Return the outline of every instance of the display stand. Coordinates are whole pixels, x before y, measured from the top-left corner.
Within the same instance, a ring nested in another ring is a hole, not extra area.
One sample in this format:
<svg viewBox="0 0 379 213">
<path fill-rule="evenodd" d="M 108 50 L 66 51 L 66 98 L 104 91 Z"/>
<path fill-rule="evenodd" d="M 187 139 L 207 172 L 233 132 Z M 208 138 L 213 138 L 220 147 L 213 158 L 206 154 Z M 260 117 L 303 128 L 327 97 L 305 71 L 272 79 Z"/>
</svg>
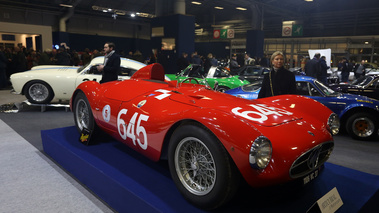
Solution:
<svg viewBox="0 0 379 213">
<path fill-rule="evenodd" d="M 52 130 L 43 130 L 41 133 L 44 151 L 68 172 L 72 174 L 75 178 L 90 189 L 112 208 L 119 212 L 177 212 L 190 213 L 205 212 L 189 204 L 181 195 L 176 188 L 170 176 L 168 168 L 167 161 L 153 162 L 121 143 L 105 137 L 100 144 L 86 146 L 78 141 L 80 136 L 75 127 L 66 127 Z M 303 187 L 295 188 L 289 185 L 283 186 L 267 187 L 260 189 L 253 189 L 246 186 L 228 205 L 214 212 L 305 212 L 320 198 L 336 186 L 344 203 L 339 212 L 358 212 L 379 189 L 379 177 L 328 163 L 326 163 L 324 170 L 315 181 Z"/>
</svg>

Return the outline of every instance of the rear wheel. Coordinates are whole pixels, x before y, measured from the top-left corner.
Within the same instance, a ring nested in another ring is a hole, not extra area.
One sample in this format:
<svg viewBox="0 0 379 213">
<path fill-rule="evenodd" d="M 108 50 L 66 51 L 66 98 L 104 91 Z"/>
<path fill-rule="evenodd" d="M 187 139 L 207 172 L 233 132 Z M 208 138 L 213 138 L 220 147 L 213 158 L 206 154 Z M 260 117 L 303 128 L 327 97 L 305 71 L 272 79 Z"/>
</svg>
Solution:
<svg viewBox="0 0 379 213">
<path fill-rule="evenodd" d="M 369 140 L 373 139 L 377 136 L 378 126 L 377 120 L 375 120 L 375 116 L 372 115 L 368 113 L 358 113 L 354 114 L 347 120 L 346 127 L 348 133 L 352 138 L 360 140 Z"/>
<path fill-rule="evenodd" d="M 30 103 L 39 104 L 45 104 L 50 103 L 54 96 L 52 88 L 45 82 L 41 81 L 33 81 L 26 84 L 24 93 L 26 97 Z"/>
<path fill-rule="evenodd" d="M 76 96 L 74 100 L 74 106 L 73 110 L 74 114 L 74 118 L 75 124 L 79 132 L 81 132 L 85 128 L 91 131 L 92 132 L 94 132 L 96 125 L 88 100 L 83 92 L 79 92 Z"/>
<path fill-rule="evenodd" d="M 240 174 L 227 152 L 219 140 L 212 134 L 202 127 L 195 124 L 187 124 L 178 128 L 174 133 L 171 138 L 169 146 L 169 166 L 171 175 L 178 189 L 187 200 L 200 208 L 209 210 L 217 208 L 228 202 L 235 194 L 238 189 L 240 178 Z"/>
</svg>

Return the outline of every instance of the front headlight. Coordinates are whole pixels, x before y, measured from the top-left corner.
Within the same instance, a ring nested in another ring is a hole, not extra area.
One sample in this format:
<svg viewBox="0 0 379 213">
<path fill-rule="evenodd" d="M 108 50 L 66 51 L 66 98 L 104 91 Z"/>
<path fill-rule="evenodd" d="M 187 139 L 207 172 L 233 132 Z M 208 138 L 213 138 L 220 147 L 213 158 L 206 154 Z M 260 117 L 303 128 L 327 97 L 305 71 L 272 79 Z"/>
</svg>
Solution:
<svg viewBox="0 0 379 213">
<path fill-rule="evenodd" d="M 332 113 L 329 118 L 328 121 L 328 125 L 330 129 L 332 135 L 335 135 L 339 133 L 340 123 L 340 121 L 338 115 L 334 113 Z"/>
<path fill-rule="evenodd" d="M 257 169 L 262 169 L 266 168 L 270 161 L 272 156 L 272 147 L 271 143 L 269 139 L 263 136 L 259 136 L 259 137 L 255 139 L 255 140 L 251 146 L 249 157 L 249 162 L 252 168 Z"/>
</svg>

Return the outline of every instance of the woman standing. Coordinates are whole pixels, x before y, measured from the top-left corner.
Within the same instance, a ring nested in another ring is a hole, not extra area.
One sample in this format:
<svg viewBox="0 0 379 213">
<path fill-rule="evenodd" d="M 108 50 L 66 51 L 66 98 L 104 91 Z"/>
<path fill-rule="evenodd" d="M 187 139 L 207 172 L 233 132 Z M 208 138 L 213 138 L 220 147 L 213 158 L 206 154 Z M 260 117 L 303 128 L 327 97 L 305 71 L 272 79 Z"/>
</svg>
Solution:
<svg viewBox="0 0 379 213">
<path fill-rule="evenodd" d="M 291 72 L 284 68 L 284 56 L 282 52 L 277 51 L 272 54 L 271 59 L 271 63 L 273 66 L 268 74 L 265 74 L 264 77 L 261 89 L 258 95 L 258 98 L 263 98 L 277 95 L 292 94 L 296 94 L 296 84 L 295 75 Z"/>
</svg>

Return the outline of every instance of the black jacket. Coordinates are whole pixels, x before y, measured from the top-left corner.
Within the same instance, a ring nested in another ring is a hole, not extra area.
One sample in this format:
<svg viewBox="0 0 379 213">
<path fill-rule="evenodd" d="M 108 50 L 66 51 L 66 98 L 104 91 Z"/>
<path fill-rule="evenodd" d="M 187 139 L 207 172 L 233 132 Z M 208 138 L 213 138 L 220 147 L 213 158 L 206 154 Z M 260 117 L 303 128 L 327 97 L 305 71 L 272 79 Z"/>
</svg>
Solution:
<svg viewBox="0 0 379 213">
<path fill-rule="evenodd" d="M 264 77 L 261 89 L 258 95 L 258 98 L 261 98 L 273 96 L 272 93 L 275 95 L 292 94 L 296 94 L 296 82 L 294 73 L 290 72 L 283 67 L 278 70 L 275 72 L 272 68 L 270 72 L 264 75 Z M 270 74 L 271 72 L 271 84 L 270 81 Z M 272 85 L 272 89 L 271 91 L 271 87 Z"/>
<path fill-rule="evenodd" d="M 105 66 L 104 67 L 102 74 L 102 79 L 100 83 L 103 83 L 116 80 L 118 79 L 118 75 L 120 68 L 120 67 L 121 62 L 119 54 L 113 53 L 108 59 L 108 60 Z"/>
<path fill-rule="evenodd" d="M 321 70 L 321 67 L 318 60 L 315 58 L 313 58 L 313 59 L 307 62 L 305 66 L 305 72 L 307 76 L 312 76 L 310 77 L 318 78 L 316 77 L 320 74 Z"/>
</svg>

